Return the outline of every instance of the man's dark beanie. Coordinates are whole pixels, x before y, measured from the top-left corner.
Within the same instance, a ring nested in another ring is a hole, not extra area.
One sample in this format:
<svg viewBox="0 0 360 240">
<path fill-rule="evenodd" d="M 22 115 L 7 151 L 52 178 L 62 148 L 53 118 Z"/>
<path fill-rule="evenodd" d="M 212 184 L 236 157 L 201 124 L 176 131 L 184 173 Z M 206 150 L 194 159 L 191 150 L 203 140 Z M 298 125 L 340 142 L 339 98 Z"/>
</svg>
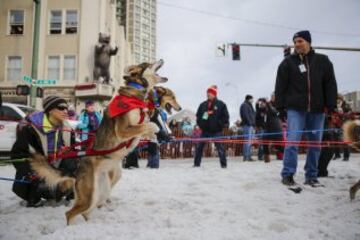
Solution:
<svg viewBox="0 0 360 240">
<path fill-rule="evenodd" d="M 311 44 L 311 35 L 309 31 L 307 30 L 302 30 L 304 31 L 300 31 L 294 34 L 293 38 L 293 42 L 295 38 L 300 37 L 304 39 Z"/>
<path fill-rule="evenodd" d="M 53 109 L 61 105 L 67 106 L 67 104 L 66 100 L 57 96 L 47 96 L 43 101 L 43 106 L 44 112 L 48 113 L 49 112 Z"/>
<path fill-rule="evenodd" d="M 254 96 L 249 95 L 246 95 L 245 100 L 247 101 L 254 98 L 252 97 Z"/>
</svg>

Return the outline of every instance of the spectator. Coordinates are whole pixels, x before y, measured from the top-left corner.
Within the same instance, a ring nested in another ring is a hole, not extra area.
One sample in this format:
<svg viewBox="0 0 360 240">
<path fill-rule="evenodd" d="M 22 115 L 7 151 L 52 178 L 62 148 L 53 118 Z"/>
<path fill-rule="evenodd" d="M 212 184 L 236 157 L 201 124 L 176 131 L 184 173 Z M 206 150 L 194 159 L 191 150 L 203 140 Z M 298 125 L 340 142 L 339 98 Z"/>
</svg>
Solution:
<svg viewBox="0 0 360 240">
<path fill-rule="evenodd" d="M 26 158 L 30 158 L 31 154 L 29 148 L 32 147 L 36 152 L 49 157 L 49 164 L 59 171 L 63 174 L 74 174 L 77 168 L 77 161 L 73 159 L 59 159 L 56 155 L 62 147 L 69 146 L 74 143 L 74 134 L 69 131 L 62 131 L 66 128 L 65 123 L 68 117 L 68 106 L 65 99 L 55 96 L 49 96 L 43 100 L 43 111 L 34 113 L 30 115 L 19 125 L 19 129 L 16 140 L 11 151 L 11 159 Z M 70 197 L 69 193 L 63 193 L 56 187 L 50 189 L 42 178 L 41 180 L 31 168 L 28 160 L 23 162 L 13 162 L 16 169 L 15 180 L 27 180 L 30 184 L 25 184 L 18 182 L 14 182 L 13 187 L 13 192 L 18 196 L 27 202 L 27 207 L 38 207 L 43 205 L 43 199 L 49 200 L 52 199 L 59 201 L 65 196 Z"/>
<path fill-rule="evenodd" d="M 274 141 L 275 143 L 275 149 L 282 154 L 283 150 L 283 147 L 281 141 L 283 140 L 282 135 L 282 129 L 280 120 L 278 117 L 277 112 L 274 107 L 263 98 L 259 100 L 259 112 L 263 112 L 263 135 L 261 139 L 266 142 L 263 144 L 264 152 L 264 161 L 266 162 L 270 162 L 270 152 L 271 142 Z M 279 156 L 279 154 L 276 155 Z"/>
<path fill-rule="evenodd" d="M 82 130 L 81 139 L 83 141 L 88 139 L 88 135 L 92 132 L 96 131 L 100 124 L 102 119 L 102 115 L 99 113 L 101 112 L 95 111 L 94 101 L 89 100 L 85 102 L 85 108 L 82 112 L 79 117 L 79 122 L 80 122 L 77 126 L 78 129 Z"/>
<path fill-rule="evenodd" d="M 305 130 L 316 130 L 307 133 L 308 140 L 316 143 L 321 141 L 324 122 L 324 112 L 326 107 L 329 112 L 334 111 L 336 107 L 337 87 L 335 76 L 332 64 L 326 55 L 315 53 L 311 46 L 311 36 L 309 31 L 301 31 L 294 34 L 293 39 L 295 49 L 295 53 L 288 56 L 282 61 L 278 68 L 275 90 L 275 98 L 276 106 L 280 113 L 281 118 L 285 120 L 287 116 L 287 141 L 295 142 L 299 142 L 302 136 L 299 132 Z M 297 185 L 293 178 L 297 170 L 298 146 L 286 144 L 284 155 L 283 168 L 281 174 L 283 184 L 289 186 Z M 317 188 L 320 184 L 317 178 L 318 174 L 318 163 L 320 152 L 320 147 L 310 147 L 307 153 L 307 157 L 305 167 L 305 183 Z"/>
<path fill-rule="evenodd" d="M 229 123 L 229 116 L 227 108 L 225 103 L 217 99 L 217 86 L 212 86 L 207 89 L 207 100 L 200 104 L 196 115 L 197 119 L 197 123 L 201 130 L 201 138 L 211 138 L 218 137 L 222 136 L 222 131 L 224 127 L 228 127 Z M 220 159 L 220 163 L 222 168 L 226 168 L 227 166 L 226 153 L 223 144 L 219 143 L 215 143 L 218 153 Z M 205 142 L 199 142 L 196 149 L 194 161 L 194 167 L 200 167 L 203 150 Z"/>
<path fill-rule="evenodd" d="M 171 130 L 172 131 L 175 129 L 179 128 L 179 125 L 176 119 L 172 119 L 169 124 L 169 127 Z"/>
<path fill-rule="evenodd" d="M 265 113 L 266 107 L 266 99 L 262 98 L 259 98 L 255 105 L 256 114 L 255 116 L 255 120 L 256 134 L 261 137 L 262 137 L 264 132 L 265 132 L 265 121 L 266 111 Z M 264 148 L 263 144 L 259 144 L 258 147 L 258 160 L 263 160 L 264 152 Z"/>
<path fill-rule="evenodd" d="M 195 138 L 200 138 L 201 134 L 201 130 L 199 126 L 197 125 L 195 125 L 193 130 L 192 137 Z"/>
<path fill-rule="evenodd" d="M 192 127 L 190 119 L 187 117 L 186 116 L 183 120 L 181 128 L 183 133 L 184 133 L 185 136 L 191 136 L 192 134 L 193 127 Z"/>
<path fill-rule="evenodd" d="M 243 160 L 246 161 L 254 161 L 251 157 L 252 154 L 251 149 L 251 145 L 252 137 L 255 125 L 255 111 L 252 104 L 253 104 L 253 97 L 250 95 L 246 95 L 245 100 L 242 104 L 240 108 L 240 116 L 242 120 L 242 125 L 244 137 L 245 143 L 244 141 L 243 148 Z"/>
</svg>

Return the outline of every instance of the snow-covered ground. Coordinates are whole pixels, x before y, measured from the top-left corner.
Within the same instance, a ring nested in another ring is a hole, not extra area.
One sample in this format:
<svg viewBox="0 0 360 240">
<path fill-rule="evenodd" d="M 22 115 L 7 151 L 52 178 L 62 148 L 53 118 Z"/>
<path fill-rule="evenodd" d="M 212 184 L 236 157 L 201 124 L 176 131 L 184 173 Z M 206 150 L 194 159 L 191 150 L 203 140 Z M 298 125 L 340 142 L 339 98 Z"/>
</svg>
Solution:
<svg viewBox="0 0 360 240">
<path fill-rule="evenodd" d="M 152 240 L 195 239 L 217 240 L 221 239 L 280 239 L 349 240 L 360 239 L 360 191 L 355 201 L 349 202 L 348 188 L 360 178 L 360 154 L 352 156 L 350 162 L 332 161 L 330 165 L 330 171 L 334 178 L 320 179 L 327 187 L 314 189 L 307 186 L 301 194 L 296 194 L 288 190 L 280 184 L 279 172 L 281 168 L 281 161 L 272 161 L 269 165 L 262 162 L 242 162 L 240 158 L 229 158 L 228 169 L 221 169 L 217 159 L 203 159 L 202 168 L 192 169 L 192 160 L 165 160 L 161 162 L 161 168 L 157 170 L 143 168 L 146 161 L 141 161 L 141 169 L 124 170 L 122 181 L 114 188 L 112 204 L 102 209 L 94 210 L 91 221 L 85 222 L 82 217 L 78 217 L 73 226 L 66 226 L 64 214 L 68 207 L 46 207 L 34 209 L 20 206 L 19 200 L 11 191 L 11 182 L 0 181 L 0 239 L 10 240 L 31 239 L 102 239 L 129 239 L 133 240 L 146 239 Z M 14 169 L 10 166 L 0 167 L 0 177 L 13 177 Z M 295 179 L 299 182 L 304 182 L 303 169 L 304 160 L 299 163 L 299 172 Z"/>
</svg>

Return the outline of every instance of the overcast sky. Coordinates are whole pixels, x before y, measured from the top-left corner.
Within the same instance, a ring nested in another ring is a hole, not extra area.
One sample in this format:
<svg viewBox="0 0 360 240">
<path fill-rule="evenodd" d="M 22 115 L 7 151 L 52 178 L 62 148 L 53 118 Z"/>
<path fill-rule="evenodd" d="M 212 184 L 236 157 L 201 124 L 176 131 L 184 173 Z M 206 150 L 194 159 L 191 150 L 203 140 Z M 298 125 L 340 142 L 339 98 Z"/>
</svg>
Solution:
<svg viewBox="0 0 360 240">
<path fill-rule="evenodd" d="M 195 111 L 200 103 L 206 99 L 206 88 L 213 84 L 218 86 L 218 97 L 227 104 L 231 117 L 232 122 L 239 118 L 239 107 L 246 94 L 252 94 L 255 98 L 264 97 L 269 97 L 274 88 L 277 68 L 283 57 L 282 48 L 263 48 L 241 47 L 241 61 L 232 61 L 230 50 L 228 58 L 220 58 L 215 55 L 216 44 L 220 42 L 229 43 L 235 42 L 244 43 L 291 44 L 293 34 L 298 30 L 308 29 L 312 32 L 313 45 L 326 46 L 337 46 L 360 47 L 360 0 L 305 0 L 299 1 L 277 0 L 162 0 L 158 2 L 158 45 L 157 57 L 165 60 L 165 64 L 160 73 L 170 79 L 167 85 L 175 91 L 179 101 L 183 107 Z M 360 90 L 360 52 L 344 52 L 319 50 L 319 52 L 327 54 L 334 65 L 338 86 L 340 92 Z M 195 11 L 184 10 L 184 8 L 199 10 L 233 18 L 229 19 L 199 13 Z M 271 24 L 257 24 L 246 21 L 234 20 L 237 18 Z M 179 7 L 167 7 L 168 3 Z M 285 27 L 276 27 L 270 25 L 280 25 Z"/>
</svg>

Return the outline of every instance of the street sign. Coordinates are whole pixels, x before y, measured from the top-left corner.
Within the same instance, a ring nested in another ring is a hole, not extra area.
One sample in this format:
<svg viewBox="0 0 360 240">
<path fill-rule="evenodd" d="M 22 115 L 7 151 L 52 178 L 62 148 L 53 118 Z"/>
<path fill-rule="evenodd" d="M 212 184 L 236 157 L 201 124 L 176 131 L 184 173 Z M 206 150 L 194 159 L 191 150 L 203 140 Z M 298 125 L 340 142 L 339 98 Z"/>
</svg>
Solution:
<svg viewBox="0 0 360 240">
<path fill-rule="evenodd" d="M 23 81 L 27 82 L 28 84 L 43 85 L 55 85 L 57 84 L 57 80 L 49 79 L 37 79 L 39 80 L 33 79 L 29 76 L 24 75 L 23 77 Z"/>
<path fill-rule="evenodd" d="M 23 77 L 23 81 L 27 82 L 28 84 L 32 84 L 32 78 L 29 76 L 24 75 Z"/>
<path fill-rule="evenodd" d="M 45 79 L 39 79 L 35 81 L 35 84 L 38 85 L 55 85 L 57 84 L 57 80 Z"/>
</svg>

